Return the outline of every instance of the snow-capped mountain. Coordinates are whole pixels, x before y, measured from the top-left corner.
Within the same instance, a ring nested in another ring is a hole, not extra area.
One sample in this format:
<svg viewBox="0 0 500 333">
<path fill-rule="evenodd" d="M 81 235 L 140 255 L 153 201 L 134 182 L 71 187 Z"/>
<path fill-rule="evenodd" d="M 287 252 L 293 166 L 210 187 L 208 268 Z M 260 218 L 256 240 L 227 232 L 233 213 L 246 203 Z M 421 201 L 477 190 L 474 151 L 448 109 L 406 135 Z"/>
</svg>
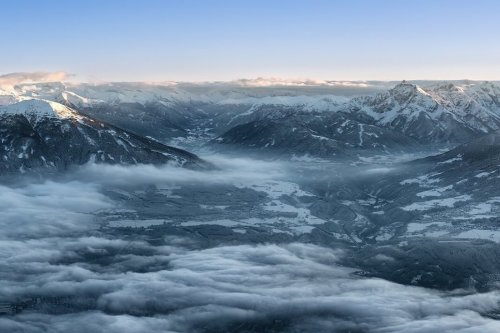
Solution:
<svg viewBox="0 0 500 333">
<path fill-rule="evenodd" d="M 182 150 L 166 146 L 156 141 L 127 132 L 116 127 L 96 120 L 81 114 L 73 109 L 56 102 L 37 99 L 25 99 L 21 101 L 0 107 L 0 170 L 4 173 L 14 173 L 45 170 L 65 170 L 72 166 L 90 162 L 115 164 L 120 163 L 128 164 L 145 163 L 172 163 L 179 166 L 201 166 L 205 163 L 194 155 Z"/>
<path fill-rule="evenodd" d="M 394 152 L 406 149 L 410 150 L 419 145 L 423 146 L 431 144 L 438 147 L 466 142 L 477 136 L 497 130 L 500 124 L 500 114 L 496 105 L 498 93 L 495 85 L 486 83 L 461 87 L 448 83 L 434 84 L 424 88 L 411 83 L 403 82 L 388 91 L 370 96 L 355 97 L 350 101 L 342 103 L 337 100 L 313 104 L 289 106 L 263 105 L 254 106 L 246 112 L 236 115 L 228 123 L 237 125 L 220 136 L 214 142 L 231 145 L 300 154 L 307 153 L 314 156 L 326 157 L 340 152 L 349 153 L 357 153 L 361 150 L 376 152 Z"/>
<path fill-rule="evenodd" d="M 377 126 L 390 128 L 425 143 L 462 143 L 480 134 L 488 133 L 497 130 L 500 125 L 500 114 L 492 102 L 496 97 L 486 93 L 480 88 L 482 85 L 465 88 L 458 87 L 451 83 L 447 83 L 428 88 L 424 88 L 411 83 L 403 82 L 386 92 L 370 96 L 355 98 L 349 103 L 346 111 L 353 114 L 366 121 L 371 122 Z"/>
<path fill-rule="evenodd" d="M 72 119 L 77 120 L 83 118 L 77 112 L 68 107 L 56 102 L 46 100 L 34 99 L 23 99 L 23 100 L 5 105 L 0 106 L 0 112 L 3 116 L 14 115 L 23 115 L 35 121 L 45 118 L 64 119 Z"/>
<path fill-rule="evenodd" d="M 329 157 L 339 153 L 355 155 L 361 150 L 372 150 L 377 153 L 410 150 L 417 146 L 447 147 L 451 145 L 464 143 L 478 136 L 500 129 L 500 87 L 493 83 L 473 81 L 400 83 L 385 91 L 380 92 L 387 84 L 361 84 L 376 86 L 377 94 L 352 97 L 338 94 L 338 86 L 346 87 L 346 83 L 317 83 L 304 81 L 304 84 L 282 85 L 241 84 L 241 82 L 200 84 L 176 83 L 155 84 L 135 83 L 106 83 L 100 84 L 51 82 L 18 84 L 0 93 L 0 103 L 6 105 L 21 102 L 26 99 L 36 99 L 64 106 L 90 118 L 114 125 L 141 136 L 150 136 L 162 142 L 180 142 L 176 138 L 192 140 L 193 136 L 203 135 L 207 141 L 216 138 L 217 146 L 228 144 L 233 147 L 252 148 L 277 152 L 283 149 L 289 154 Z M 359 87 L 359 82 L 350 86 Z"/>
</svg>

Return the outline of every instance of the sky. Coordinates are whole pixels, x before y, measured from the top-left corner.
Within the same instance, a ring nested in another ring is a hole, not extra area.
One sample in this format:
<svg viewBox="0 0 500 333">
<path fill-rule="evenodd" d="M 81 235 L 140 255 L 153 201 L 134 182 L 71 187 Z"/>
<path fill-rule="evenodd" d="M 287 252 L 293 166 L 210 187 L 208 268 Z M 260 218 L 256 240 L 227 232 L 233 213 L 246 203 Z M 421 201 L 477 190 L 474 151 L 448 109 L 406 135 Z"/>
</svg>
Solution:
<svg viewBox="0 0 500 333">
<path fill-rule="evenodd" d="M 467 79 L 500 80 L 500 45 L 498 41 L 500 0 L 427 0 L 413 1 L 391 0 L 177 0 L 45 0 L 18 0 L 1 2 L 0 73 L 43 71 L 63 71 L 75 74 L 82 80 L 133 81 L 213 81 L 263 77 L 302 78 L 337 80 Z"/>
</svg>

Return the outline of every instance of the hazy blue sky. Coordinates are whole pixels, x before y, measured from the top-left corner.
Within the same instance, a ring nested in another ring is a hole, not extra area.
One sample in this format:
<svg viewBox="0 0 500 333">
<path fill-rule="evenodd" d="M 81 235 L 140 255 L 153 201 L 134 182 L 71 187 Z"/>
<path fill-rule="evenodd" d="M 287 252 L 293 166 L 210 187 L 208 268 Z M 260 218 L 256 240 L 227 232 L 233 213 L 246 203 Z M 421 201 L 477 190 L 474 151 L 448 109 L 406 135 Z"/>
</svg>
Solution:
<svg viewBox="0 0 500 333">
<path fill-rule="evenodd" d="M 81 78 L 111 80 L 227 80 L 246 77 L 269 76 L 348 80 L 369 79 L 389 80 L 412 79 L 500 79 L 500 0 L 422 0 L 418 1 L 390 0 L 122 0 L 15 0 L 0 2 L 0 73 L 24 71 L 50 71 L 61 70 L 79 74 Z"/>
</svg>

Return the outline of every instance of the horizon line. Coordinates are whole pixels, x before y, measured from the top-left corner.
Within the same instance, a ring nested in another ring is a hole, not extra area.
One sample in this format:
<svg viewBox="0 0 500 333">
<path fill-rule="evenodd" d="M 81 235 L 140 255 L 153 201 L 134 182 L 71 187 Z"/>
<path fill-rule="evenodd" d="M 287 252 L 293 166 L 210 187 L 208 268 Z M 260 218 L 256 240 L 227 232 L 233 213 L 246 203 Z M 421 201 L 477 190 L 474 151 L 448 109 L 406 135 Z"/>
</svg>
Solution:
<svg viewBox="0 0 500 333">
<path fill-rule="evenodd" d="M 406 82 L 438 82 L 442 81 L 449 82 L 500 82 L 500 78 L 495 80 L 487 79 L 450 78 L 448 79 L 427 79 L 423 78 L 413 79 L 404 78 L 398 79 L 389 79 L 385 80 L 377 79 L 322 79 L 302 77 L 257 76 L 255 77 L 242 77 L 229 80 L 173 80 L 169 79 L 161 80 L 133 80 L 77 79 L 81 75 L 60 71 L 51 72 L 49 71 L 37 71 L 35 72 L 15 72 L 0 74 L 0 85 L 7 85 L 11 86 L 20 84 L 53 83 L 58 82 L 79 84 L 104 84 L 108 83 L 139 84 L 162 85 L 193 84 L 197 85 L 210 84 L 236 84 L 242 86 L 254 87 L 289 86 L 297 87 L 316 86 L 337 86 L 350 83 L 362 84 L 363 83 L 383 83 Z"/>
</svg>

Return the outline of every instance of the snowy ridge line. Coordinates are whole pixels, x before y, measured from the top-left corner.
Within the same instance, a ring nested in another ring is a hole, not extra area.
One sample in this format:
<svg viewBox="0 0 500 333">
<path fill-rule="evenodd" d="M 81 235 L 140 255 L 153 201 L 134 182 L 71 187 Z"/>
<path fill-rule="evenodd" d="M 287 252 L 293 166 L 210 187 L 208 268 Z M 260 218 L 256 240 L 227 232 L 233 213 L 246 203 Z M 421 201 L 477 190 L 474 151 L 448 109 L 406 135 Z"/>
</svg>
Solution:
<svg viewBox="0 0 500 333">
<path fill-rule="evenodd" d="M 71 108 L 56 102 L 40 99 L 36 99 L 22 98 L 19 102 L 6 105 L 0 105 L 0 115 L 23 115 L 31 117 L 40 118 L 74 119 L 78 120 L 83 118 L 80 114 Z"/>
</svg>

